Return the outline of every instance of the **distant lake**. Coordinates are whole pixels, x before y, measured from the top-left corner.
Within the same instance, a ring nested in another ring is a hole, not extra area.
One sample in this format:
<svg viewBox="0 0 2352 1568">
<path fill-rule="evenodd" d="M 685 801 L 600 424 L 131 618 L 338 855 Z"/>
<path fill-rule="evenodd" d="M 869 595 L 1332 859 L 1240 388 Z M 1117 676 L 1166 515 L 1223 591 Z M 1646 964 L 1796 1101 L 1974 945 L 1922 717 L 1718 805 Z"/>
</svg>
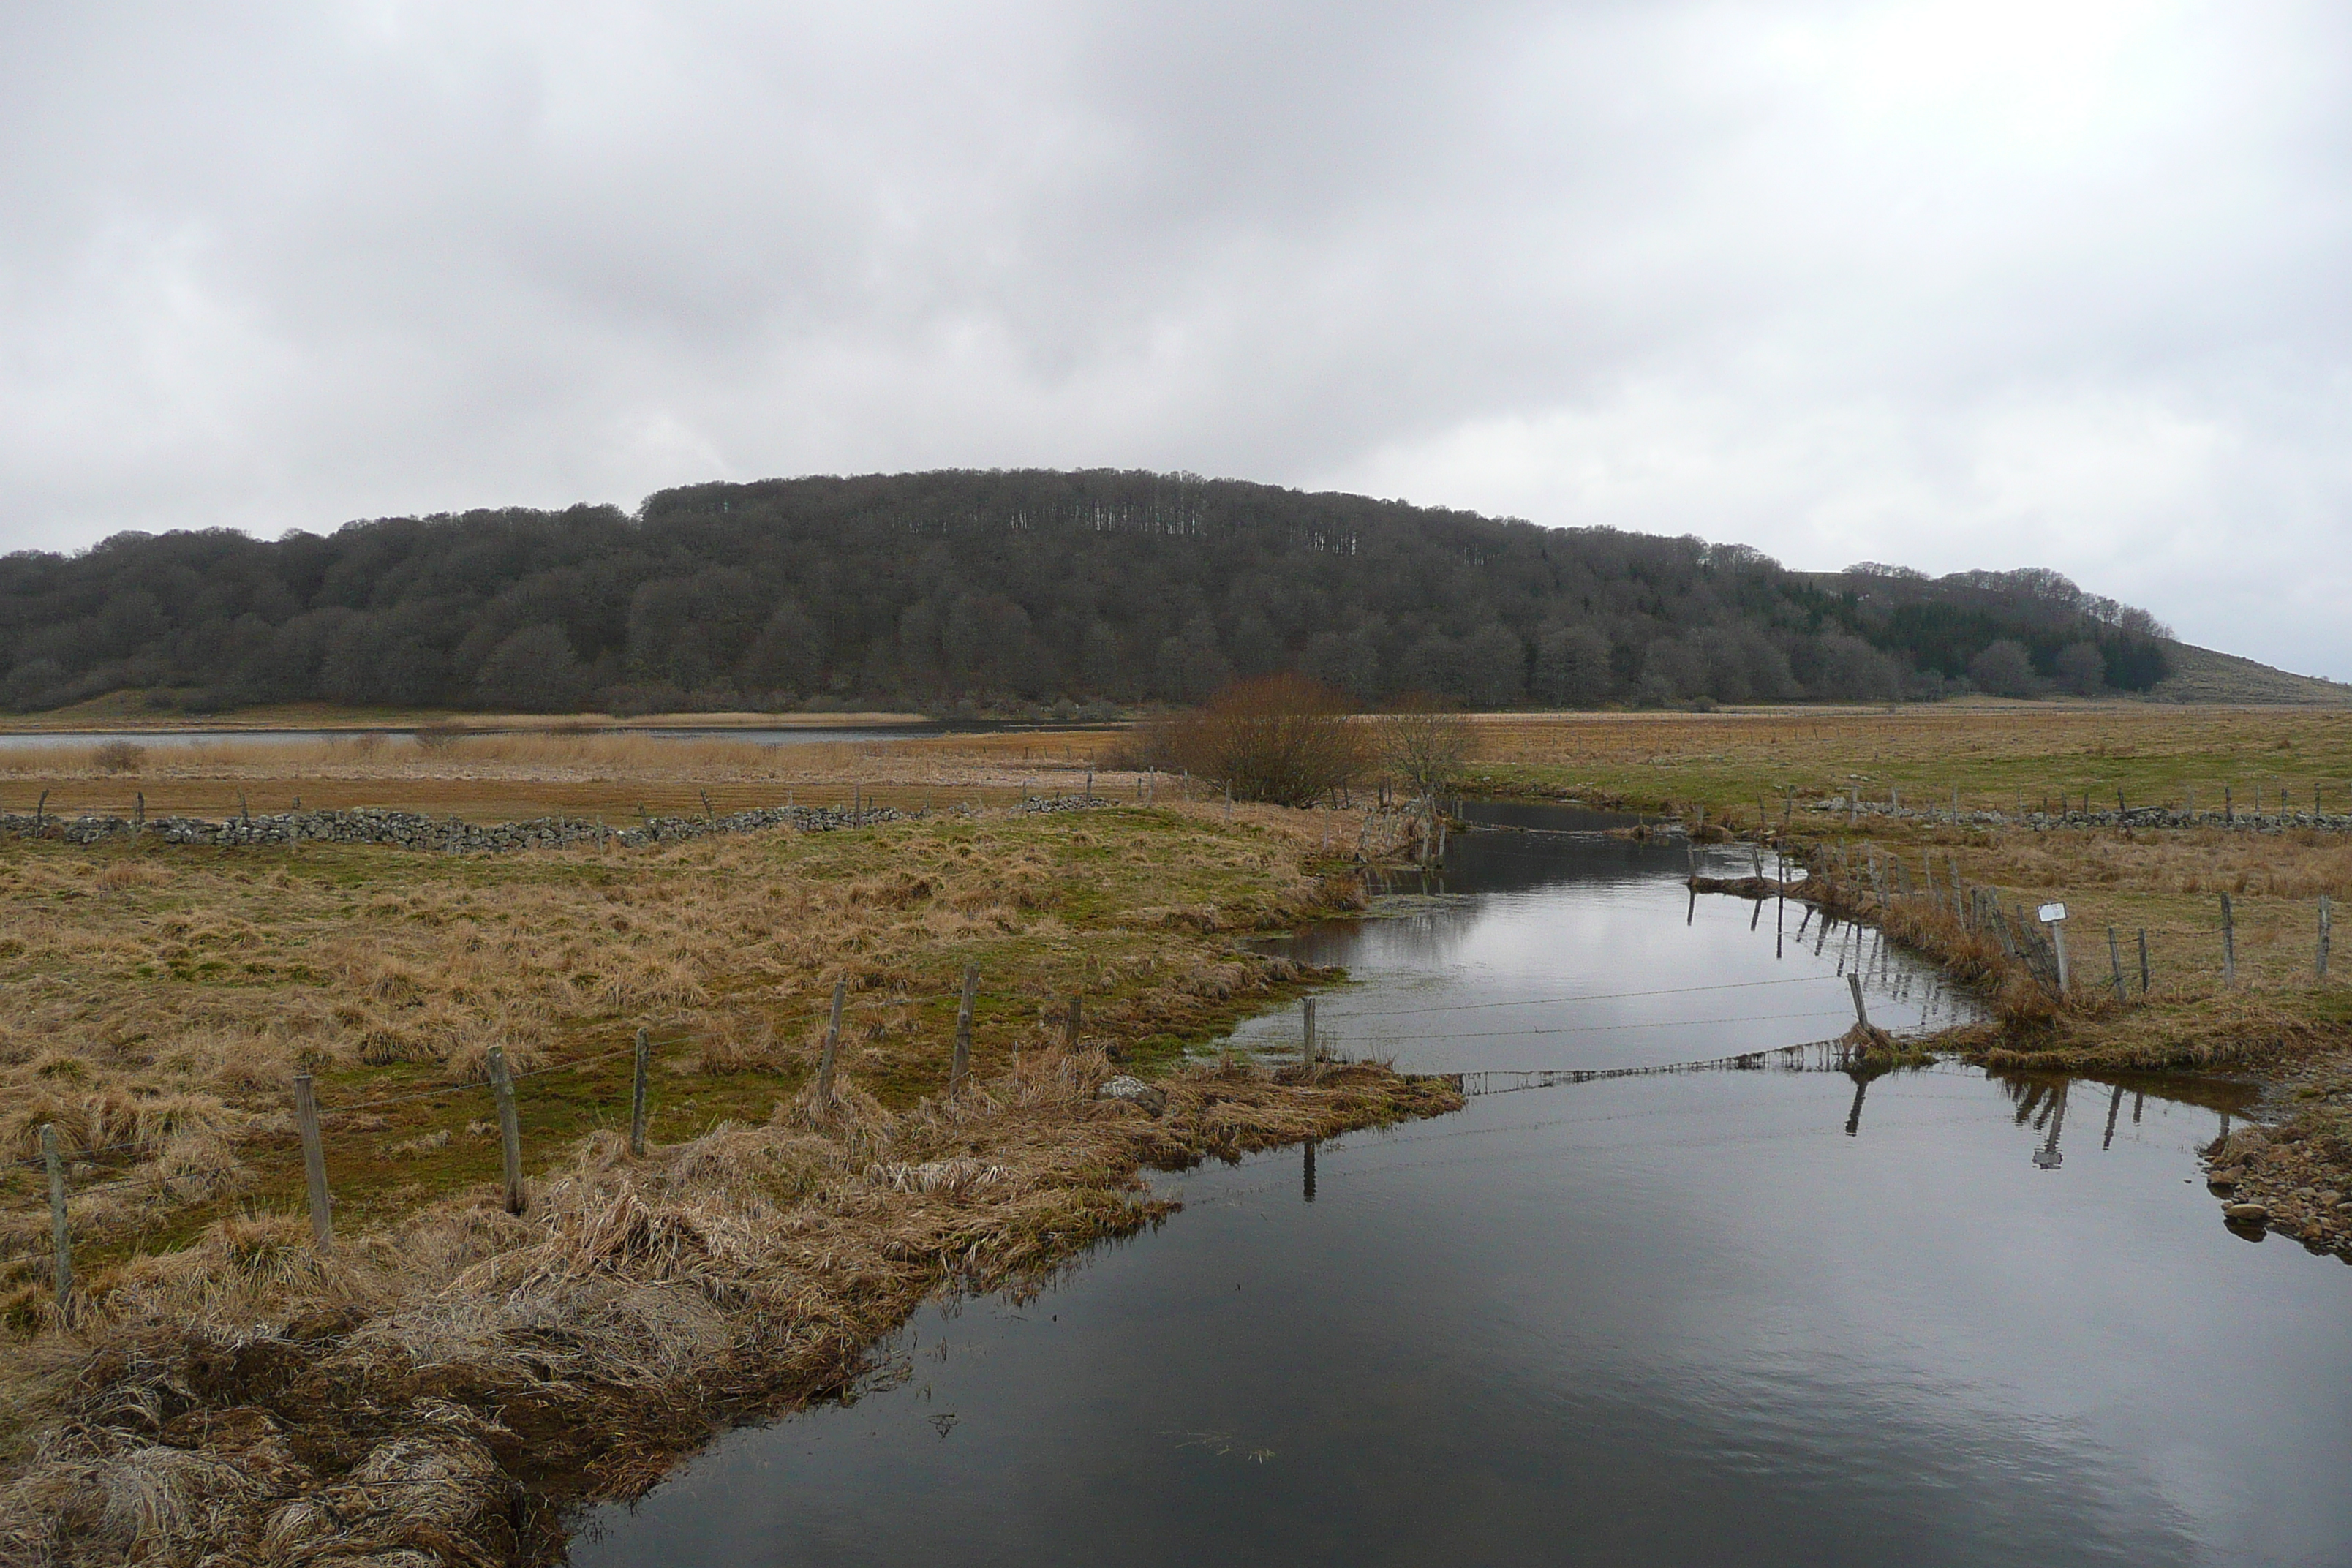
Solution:
<svg viewBox="0 0 2352 1568">
<path fill-rule="evenodd" d="M 551 738 L 587 738 L 628 735 L 676 740 L 723 740 L 777 746 L 828 742 L 894 741 L 950 735 L 1007 732 L 1055 733 L 1102 726 L 1078 724 L 1029 724 L 980 721 L 886 725 L 664 726 L 637 727 L 463 729 L 461 737 L 545 736 Z M 230 743 L 288 744 L 350 740 L 370 735 L 413 742 L 418 730 L 409 727 L 376 729 L 227 729 L 107 730 L 0 731 L 0 749 L 81 749 L 120 740 L 152 749 Z"/>
</svg>

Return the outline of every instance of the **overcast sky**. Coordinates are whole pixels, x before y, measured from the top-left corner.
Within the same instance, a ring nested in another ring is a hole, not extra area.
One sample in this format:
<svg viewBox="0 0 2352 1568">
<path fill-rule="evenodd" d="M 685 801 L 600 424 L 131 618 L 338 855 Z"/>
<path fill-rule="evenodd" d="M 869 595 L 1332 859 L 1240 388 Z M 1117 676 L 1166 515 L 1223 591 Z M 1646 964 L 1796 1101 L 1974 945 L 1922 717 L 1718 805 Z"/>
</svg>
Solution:
<svg viewBox="0 0 2352 1568">
<path fill-rule="evenodd" d="M 2043 564 L 2160 615 L 2189 638 L 2308 672 L 2352 679 L 2352 7 L 2333 4 L 182 4 L 9 5 L 0 16 L 0 548 L 76 548 L 123 528 L 328 529 L 355 516 L 639 497 L 677 482 L 953 466 L 1135 466 L 1349 489 L 1528 518 L 1744 541 L 1804 569 L 1875 558 L 1930 571 Z"/>
</svg>

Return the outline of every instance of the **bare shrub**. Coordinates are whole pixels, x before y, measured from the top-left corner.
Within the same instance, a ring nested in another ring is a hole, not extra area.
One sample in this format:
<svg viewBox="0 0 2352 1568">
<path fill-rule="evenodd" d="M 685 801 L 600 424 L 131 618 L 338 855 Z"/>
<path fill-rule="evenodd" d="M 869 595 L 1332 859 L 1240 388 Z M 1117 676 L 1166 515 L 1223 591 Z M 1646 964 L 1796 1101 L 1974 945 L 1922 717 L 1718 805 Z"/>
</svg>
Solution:
<svg viewBox="0 0 2352 1568">
<path fill-rule="evenodd" d="M 1474 737 L 1469 723 L 1431 698 L 1410 698 L 1395 711 L 1377 721 L 1377 749 L 1381 763 L 1417 797 L 1433 798 L 1455 780 L 1471 752 Z"/>
<path fill-rule="evenodd" d="M 1351 704 L 1342 693 L 1295 673 L 1283 673 L 1232 683 L 1215 693 L 1202 709 L 1169 716 L 1148 728 L 1142 738 L 1144 752 L 1154 765 L 1182 771 L 1231 788 L 1234 797 L 1295 806 L 1307 805 L 1363 773 L 1371 760 L 1368 736 L 1350 713 Z"/>
<path fill-rule="evenodd" d="M 125 740 L 116 740 L 105 742 L 96 747 L 91 753 L 91 764 L 96 771 L 108 774 L 137 774 L 142 772 L 147 756 L 147 748 Z"/>
<path fill-rule="evenodd" d="M 414 731 L 414 739 L 419 748 L 429 752 L 444 752 L 453 747 L 466 733 L 460 727 L 449 725 L 428 725 L 420 727 Z"/>
</svg>

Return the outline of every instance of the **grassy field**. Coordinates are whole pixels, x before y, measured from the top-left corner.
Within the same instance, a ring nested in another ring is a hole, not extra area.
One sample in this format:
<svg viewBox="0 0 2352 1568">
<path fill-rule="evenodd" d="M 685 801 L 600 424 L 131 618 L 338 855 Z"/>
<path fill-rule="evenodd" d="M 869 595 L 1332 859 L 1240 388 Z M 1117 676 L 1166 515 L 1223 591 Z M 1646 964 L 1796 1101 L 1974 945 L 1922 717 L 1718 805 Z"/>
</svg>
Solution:
<svg viewBox="0 0 2352 1568">
<path fill-rule="evenodd" d="M 131 759 L 104 757 L 98 745 L 0 741 L 0 810 L 30 812 L 44 802 L 50 813 L 131 816 L 142 799 L 147 815 L 224 816 L 307 807 L 390 806 L 486 822 L 570 814 L 627 826 L 642 814 L 679 815 L 780 804 L 830 805 L 859 791 L 903 809 L 1016 801 L 1027 787 L 1049 793 L 1080 788 L 1087 763 L 1116 742 L 1117 731 L 999 733 L 896 741 L 831 741 L 775 744 L 726 738 L 673 739 L 642 734 L 528 732 L 432 735 L 424 742 L 368 732 L 324 739 L 278 740 L 260 735 L 192 744 L 151 741 Z"/>
<path fill-rule="evenodd" d="M 1450 1089 L 1370 1067 L 1336 1068 L 1311 1087 L 1184 1055 L 1318 977 L 1235 948 L 1233 933 L 1293 922 L 1358 897 L 1353 879 L 1318 876 L 1312 823 L 1298 814 L 1169 804 L 1067 814 L 961 813 L 820 834 L 761 833 L 658 848 L 460 858 L 319 844 L 247 851 L 10 840 L 0 853 L 0 1132 L 14 1161 L 0 1189 L 10 1362 L 0 1384 L 9 1477 L 0 1494 L 0 1562 L 193 1561 L 207 1549 L 289 1555 L 417 1550 L 488 1562 L 549 1549 L 551 1513 L 514 1534 L 513 1487 L 538 1500 L 641 1487 L 728 1411 L 810 1396 L 854 1376 L 869 1342 L 937 1288 L 1007 1289 L 1159 1214 L 1136 1172 L 1458 1105 Z M 298 1069 L 316 1077 L 337 1204 L 334 1251 L 310 1248 L 289 1087 Z M 46 1182 L 30 1156 L 46 1124 L 67 1142 L 79 1294 L 69 1323 L 48 1305 Z M 522 1216 L 504 1213 L 486 1052 L 496 1044 L 514 1067 L 530 1197 Z M 630 1039 L 641 1026 L 655 1040 L 650 1155 L 625 1155 Z M 965 964 L 980 966 L 971 1088 L 946 1096 L 958 987 Z M 809 1083 L 835 980 L 848 992 L 837 1096 L 821 1100 Z M 1093 1094 L 1115 1070 L 1153 1073 L 1169 1100 L 1158 1117 Z M 405 1483 L 425 1475 L 451 1482 L 440 1502 Z M 1070 999 L 1084 1007 L 1076 1048 L 1066 1037 Z"/>
</svg>

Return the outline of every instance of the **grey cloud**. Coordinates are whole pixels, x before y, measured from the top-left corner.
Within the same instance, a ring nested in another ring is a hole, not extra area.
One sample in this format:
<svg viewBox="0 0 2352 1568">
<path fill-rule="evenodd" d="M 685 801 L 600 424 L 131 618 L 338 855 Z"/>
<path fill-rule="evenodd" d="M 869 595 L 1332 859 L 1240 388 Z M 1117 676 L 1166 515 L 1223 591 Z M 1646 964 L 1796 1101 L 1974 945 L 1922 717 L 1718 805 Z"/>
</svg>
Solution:
<svg viewBox="0 0 2352 1568">
<path fill-rule="evenodd" d="M 0 42 L 0 543 L 68 548 L 127 526 L 320 527 L 380 511 L 615 499 L 702 478 L 964 464 L 1145 465 L 1354 488 L 1535 518 L 1737 537 L 1808 567 L 1873 556 L 1938 570 L 2041 563 L 2156 609 L 2191 637 L 2305 669 L 2348 678 L 2347 304 L 2347 19 L 2334 7 L 1929 5 L 551 6 L 379 4 L 15 11 Z"/>
</svg>

